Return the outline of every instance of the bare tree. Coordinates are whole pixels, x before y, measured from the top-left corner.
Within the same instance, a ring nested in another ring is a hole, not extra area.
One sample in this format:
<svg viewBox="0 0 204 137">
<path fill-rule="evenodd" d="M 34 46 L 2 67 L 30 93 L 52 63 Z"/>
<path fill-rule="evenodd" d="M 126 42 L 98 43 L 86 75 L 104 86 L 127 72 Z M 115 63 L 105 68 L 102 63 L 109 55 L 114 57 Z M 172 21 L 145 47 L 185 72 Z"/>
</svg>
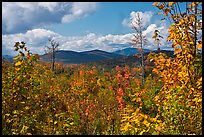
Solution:
<svg viewBox="0 0 204 137">
<path fill-rule="evenodd" d="M 135 30 L 134 39 L 131 41 L 134 42 L 133 45 L 135 47 L 139 50 L 137 51 L 140 51 L 141 55 L 141 59 L 142 75 L 142 86 L 144 83 L 144 77 L 145 73 L 144 66 L 144 52 L 143 47 L 146 45 L 147 41 L 145 35 L 143 35 L 142 31 L 144 30 L 143 23 L 142 25 L 143 18 L 141 18 L 139 13 L 137 13 L 137 14 L 134 19 L 133 19 L 131 23 L 132 23 L 132 29 L 134 29 Z"/>
<path fill-rule="evenodd" d="M 52 71 L 54 71 L 55 67 L 55 61 L 56 53 L 59 49 L 59 43 L 53 39 L 49 39 L 50 46 L 45 46 L 46 49 L 45 50 L 46 53 L 51 56 L 52 60 Z"/>
</svg>

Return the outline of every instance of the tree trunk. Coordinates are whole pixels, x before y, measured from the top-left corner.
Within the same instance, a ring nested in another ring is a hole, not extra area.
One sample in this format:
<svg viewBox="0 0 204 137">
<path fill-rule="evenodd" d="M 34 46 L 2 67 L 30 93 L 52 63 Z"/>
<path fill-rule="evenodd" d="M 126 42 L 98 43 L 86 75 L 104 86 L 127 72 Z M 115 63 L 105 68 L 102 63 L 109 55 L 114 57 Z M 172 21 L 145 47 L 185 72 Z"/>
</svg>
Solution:
<svg viewBox="0 0 204 137">
<path fill-rule="evenodd" d="M 196 56 L 197 46 L 196 48 L 197 44 L 196 46 L 197 36 L 197 28 L 196 30 L 197 24 L 196 26 L 197 20 L 197 3 L 195 6 L 195 22 L 194 26 L 195 24 L 194 29 L 195 34 L 194 45 L 194 57 L 196 57 Z"/>
<path fill-rule="evenodd" d="M 144 69 L 144 57 L 143 50 L 141 54 L 142 58 L 142 85 L 144 85 L 144 72 L 145 74 Z"/>
<path fill-rule="evenodd" d="M 140 34 L 141 48 L 141 55 L 142 61 L 141 59 L 142 72 L 142 85 L 144 85 L 144 56 L 143 49 L 143 45 L 142 32 L 140 30 Z"/>
<path fill-rule="evenodd" d="M 55 60 L 55 53 L 53 48 L 53 55 L 52 68 L 53 73 L 54 72 L 54 68 Z"/>
</svg>

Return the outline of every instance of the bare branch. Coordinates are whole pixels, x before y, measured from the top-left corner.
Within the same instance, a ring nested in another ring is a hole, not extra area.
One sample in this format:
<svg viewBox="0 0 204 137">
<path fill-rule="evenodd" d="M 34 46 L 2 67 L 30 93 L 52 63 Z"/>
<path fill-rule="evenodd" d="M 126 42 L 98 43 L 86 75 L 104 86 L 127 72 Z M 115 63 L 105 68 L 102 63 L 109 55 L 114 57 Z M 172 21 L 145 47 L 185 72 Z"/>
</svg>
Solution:
<svg viewBox="0 0 204 137">
<path fill-rule="evenodd" d="M 52 61 L 52 70 L 54 71 L 55 60 L 56 54 L 56 53 L 59 49 L 59 42 L 58 42 L 53 39 L 49 39 L 50 46 L 45 46 L 45 52 L 47 52 L 47 55 L 51 55 Z"/>
</svg>

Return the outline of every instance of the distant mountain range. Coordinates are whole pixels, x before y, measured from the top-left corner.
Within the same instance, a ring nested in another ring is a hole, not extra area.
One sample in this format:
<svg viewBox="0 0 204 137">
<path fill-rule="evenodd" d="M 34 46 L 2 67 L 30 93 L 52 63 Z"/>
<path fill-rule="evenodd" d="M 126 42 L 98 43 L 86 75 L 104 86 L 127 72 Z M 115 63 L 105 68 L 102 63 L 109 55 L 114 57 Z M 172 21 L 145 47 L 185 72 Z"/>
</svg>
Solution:
<svg viewBox="0 0 204 137">
<path fill-rule="evenodd" d="M 56 61 L 58 62 L 62 62 L 68 64 L 66 63 L 73 64 L 79 64 L 84 63 L 93 62 L 101 60 L 106 60 L 116 58 L 122 57 L 122 55 L 120 55 L 103 51 L 99 50 L 94 50 L 82 52 L 68 51 L 61 50 L 56 52 Z M 45 54 L 40 56 L 40 58 L 44 61 L 51 61 L 52 58 L 51 58 L 49 54 Z"/>
<path fill-rule="evenodd" d="M 126 49 L 118 50 L 114 52 L 113 53 L 125 56 L 130 56 L 135 54 L 139 54 L 140 52 L 139 53 L 138 49 L 134 48 L 124 48 Z M 148 49 L 144 49 L 145 54 L 146 53 L 151 51 Z"/>
<path fill-rule="evenodd" d="M 115 68 L 116 66 L 125 67 L 123 66 L 128 66 L 132 67 L 139 66 L 141 63 L 141 58 L 140 58 L 136 56 L 131 55 L 129 56 L 123 56 L 119 58 L 117 58 L 106 60 L 102 60 L 94 62 L 86 63 L 93 66 L 100 66 L 104 68 Z M 175 57 L 174 55 L 174 51 L 165 50 L 161 50 L 161 52 L 166 54 L 167 56 L 171 57 Z M 145 62 L 145 65 L 151 65 L 151 66 L 155 64 L 152 62 Z M 145 52 L 144 55 L 145 61 L 147 57 L 147 56 L 149 53 L 150 52 Z M 158 53 L 158 51 L 153 51 L 156 53 Z"/>
<path fill-rule="evenodd" d="M 3 55 L 2 57 L 2 61 L 4 59 L 11 61 L 13 61 L 13 56 L 9 55 Z"/>
<path fill-rule="evenodd" d="M 125 49 L 114 51 L 116 52 L 107 52 L 100 50 L 94 50 L 82 52 L 67 51 L 63 50 L 57 52 L 56 55 L 56 61 L 65 63 L 74 64 L 88 63 L 91 62 L 104 61 L 108 60 L 115 59 L 127 56 L 131 56 L 135 54 L 139 54 L 140 52 L 135 48 L 125 48 Z M 41 57 L 43 61 L 51 61 L 51 58 L 46 54 L 45 54 L 41 56 Z M 145 48 L 145 53 L 147 53 L 151 51 Z"/>
<path fill-rule="evenodd" d="M 62 62 L 66 64 L 81 64 L 88 63 L 88 64 L 92 63 L 96 63 L 96 62 L 104 64 L 110 64 L 117 63 L 121 64 L 121 60 L 123 62 L 122 64 L 129 61 L 131 64 L 131 59 L 134 63 L 136 59 L 137 60 L 139 59 L 135 57 L 129 57 L 132 56 L 135 54 L 139 54 L 140 52 L 135 48 L 126 48 L 124 49 L 113 52 L 108 52 L 100 50 L 94 50 L 81 52 L 69 51 L 61 50 L 56 53 L 56 62 Z M 52 57 L 48 54 L 42 54 L 44 55 L 40 55 L 40 59 L 43 61 L 47 62 L 52 61 Z M 11 61 L 13 60 L 13 56 L 7 55 L 5 55 L 1 57 L 3 58 Z M 164 50 L 160 52 L 162 52 L 166 53 L 171 56 L 173 55 L 173 51 L 166 51 Z M 145 54 L 147 54 L 151 50 L 145 49 Z"/>
</svg>

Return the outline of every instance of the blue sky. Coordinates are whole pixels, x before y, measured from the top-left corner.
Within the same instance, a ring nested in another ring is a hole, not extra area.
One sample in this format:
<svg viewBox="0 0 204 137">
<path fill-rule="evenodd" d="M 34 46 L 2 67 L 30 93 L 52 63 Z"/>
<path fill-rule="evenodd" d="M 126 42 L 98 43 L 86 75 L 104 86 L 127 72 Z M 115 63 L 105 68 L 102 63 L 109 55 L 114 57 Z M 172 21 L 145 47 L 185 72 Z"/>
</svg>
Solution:
<svg viewBox="0 0 204 137">
<path fill-rule="evenodd" d="M 123 34 L 128 33 L 132 31 L 131 28 L 126 27 L 121 24 L 124 18 L 128 18 L 131 12 L 134 11 L 139 11 L 144 12 L 148 10 L 153 11 L 156 13 L 158 10 L 153 5 L 152 7 L 152 2 L 104 2 L 100 2 L 96 12 L 89 16 L 79 21 L 75 21 L 70 23 L 59 24 L 50 26 L 49 29 L 59 33 L 63 35 L 71 36 L 74 35 L 83 35 L 87 33 L 87 31 L 98 33 L 106 35 L 107 34 Z M 156 17 L 159 18 L 159 17 L 160 16 Z"/>
<path fill-rule="evenodd" d="M 47 39 L 53 38 L 61 44 L 60 49 L 63 50 L 84 51 L 98 49 L 110 52 L 129 47 L 132 47 L 128 43 L 132 41 L 134 30 L 131 29 L 129 22 L 131 17 L 138 13 L 143 17 L 144 28 L 143 32 L 149 42 L 145 48 L 154 50 L 154 49 L 158 48 L 154 46 L 154 40 L 151 38 L 155 29 L 159 29 L 164 37 L 168 36 L 169 21 L 160 21 L 163 16 L 155 14 L 160 11 L 156 7 L 152 6 L 153 2 L 34 2 L 2 2 L 2 52 L 4 56 L 5 54 L 12 55 L 17 55 L 13 50 L 14 41 L 22 41 L 26 42 L 29 49 L 34 53 L 43 54 L 45 45 L 49 44 Z M 165 40 L 163 40 L 163 49 L 170 49 L 170 45 L 166 44 Z"/>
</svg>

